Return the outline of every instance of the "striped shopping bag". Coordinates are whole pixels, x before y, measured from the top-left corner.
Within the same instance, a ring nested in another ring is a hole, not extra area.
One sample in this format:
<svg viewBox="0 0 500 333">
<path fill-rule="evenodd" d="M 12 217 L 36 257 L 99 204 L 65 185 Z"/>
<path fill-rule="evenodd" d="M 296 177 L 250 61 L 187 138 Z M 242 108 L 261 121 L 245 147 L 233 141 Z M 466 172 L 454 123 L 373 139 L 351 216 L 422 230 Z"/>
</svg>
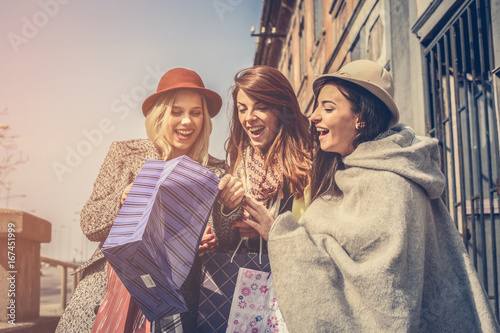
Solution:
<svg viewBox="0 0 500 333">
<path fill-rule="evenodd" d="M 218 193 L 219 178 L 212 172 L 187 156 L 182 156 L 169 161 L 147 160 L 137 177 L 120 211 L 102 248 L 103 252 L 118 276 L 148 320 L 152 321 L 163 317 L 184 312 L 188 309 L 179 290 L 192 266 L 214 202 Z"/>
<path fill-rule="evenodd" d="M 108 262 L 107 273 L 107 287 L 105 296 L 99 308 L 91 333 L 149 333 L 151 329 L 151 324 L 145 317 L 138 307 L 131 298 L 129 293 L 124 286 Z"/>
</svg>

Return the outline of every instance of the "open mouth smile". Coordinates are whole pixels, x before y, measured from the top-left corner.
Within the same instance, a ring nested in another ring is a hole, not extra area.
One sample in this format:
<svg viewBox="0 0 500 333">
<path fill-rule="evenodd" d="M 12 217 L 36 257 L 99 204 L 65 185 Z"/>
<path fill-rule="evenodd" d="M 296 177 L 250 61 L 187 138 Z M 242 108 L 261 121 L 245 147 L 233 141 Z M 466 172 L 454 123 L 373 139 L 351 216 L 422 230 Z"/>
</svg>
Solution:
<svg viewBox="0 0 500 333">
<path fill-rule="evenodd" d="M 252 138 L 256 138 L 260 137 L 260 135 L 264 132 L 265 128 L 265 126 L 254 126 L 256 127 L 251 127 L 247 128 L 247 129 L 249 133 Z"/>
<path fill-rule="evenodd" d="M 190 139 L 195 131 L 193 130 L 175 130 L 176 135 L 178 139 L 182 141 L 186 141 Z"/>
<path fill-rule="evenodd" d="M 316 130 L 318 131 L 319 137 L 320 140 L 326 136 L 329 132 L 329 130 L 325 128 L 317 127 Z"/>
</svg>

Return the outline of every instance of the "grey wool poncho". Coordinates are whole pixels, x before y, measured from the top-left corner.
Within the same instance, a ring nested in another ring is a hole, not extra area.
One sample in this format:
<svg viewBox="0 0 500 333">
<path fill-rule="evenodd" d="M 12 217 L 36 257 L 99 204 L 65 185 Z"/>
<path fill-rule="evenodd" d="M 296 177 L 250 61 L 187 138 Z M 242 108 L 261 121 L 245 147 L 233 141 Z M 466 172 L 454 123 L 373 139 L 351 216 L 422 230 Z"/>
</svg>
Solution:
<svg viewBox="0 0 500 333">
<path fill-rule="evenodd" d="M 363 143 L 350 155 L 344 159 L 345 169 L 337 171 L 335 180 L 342 196 L 324 195 L 313 202 L 298 222 L 289 212 L 277 218 L 270 231 L 268 247 L 274 284 L 280 308 L 290 332 L 498 332 L 499 328 L 461 239 L 441 198 L 445 184 L 445 178 L 440 170 L 437 140 L 418 136 L 409 128 L 401 125 L 394 129 L 397 133 L 380 140 Z"/>
</svg>

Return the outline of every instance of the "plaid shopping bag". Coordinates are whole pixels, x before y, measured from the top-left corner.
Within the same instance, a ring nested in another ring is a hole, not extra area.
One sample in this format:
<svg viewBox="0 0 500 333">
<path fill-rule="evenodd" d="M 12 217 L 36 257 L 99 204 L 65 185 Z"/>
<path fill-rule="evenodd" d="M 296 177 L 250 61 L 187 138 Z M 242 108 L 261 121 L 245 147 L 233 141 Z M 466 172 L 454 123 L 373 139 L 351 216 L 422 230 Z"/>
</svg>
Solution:
<svg viewBox="0 0 500 333">
<path fill-rule="evenodd" d="M 226 332 L 231 305 L 237 279 L 240 267 L 248 268 L 266 272 L 270 272 L 269 260 L 267 255 L 262 254 L 259 261 L 260 253 L 240 253 L 236 254 L 217 252 L 205 252 L 203 256 L 202 277 L 200 290 L 198 314 L 198 332 Z M 233 256 L 233 262 L 230 261 Z"/>
<path fill-rule="evenodd" d="M 276 295 L 272 283 L 272 277 L 270 273 L 246 268 L 240 268 L 239 271 L 228 321 L 227 333 L 246 332 L 244 331 L 259 332 L 288 333 L 286 325 L 278 305 Z"/>
<path fill-rule="evenodd" d="M 218 193 L 219 178 L 212 172 L 187 156 L 183 156 L 169 161 L 147 160 L 137 177 L 115 221 L 108 237 L 103 245 L 102 250 L 111 265 L 146 317 L 150 321 L 167 316 L 184 312 L 188 309 L 180 292 L 180 287 L 185 280 L 192 266 L 214 202 Z"/>
</svg>

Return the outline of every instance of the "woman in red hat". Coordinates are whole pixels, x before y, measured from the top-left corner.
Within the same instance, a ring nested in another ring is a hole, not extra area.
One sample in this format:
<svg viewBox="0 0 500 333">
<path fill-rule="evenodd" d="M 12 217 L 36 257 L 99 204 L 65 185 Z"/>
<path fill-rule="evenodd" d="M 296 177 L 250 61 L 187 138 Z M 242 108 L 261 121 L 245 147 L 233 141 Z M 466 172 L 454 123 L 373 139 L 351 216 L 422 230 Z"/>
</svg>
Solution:
<svg viewBox="0 0 500 333">
<path fill-rule="evenodd" d="M 222 98 L 212 90 L 206 89 L 201 78 L 196 72 L 182 68 L 176 68 L 167 72 L 160 80 L 157 91 L 145 100 L 142 107 L 146 120 L 147 139 L 138 139 L 113 143 L 99 173 L 94 185 L 93 193 L 81 212 L 81 226 L 85 235 L 92 241 L 104 242 L 135 179 L 146 159 L 169 160 L 182 155 L 187 155 L 202 164 L 222 178 L 219 186 L 221 190 L 220 197 L 228 207 L 235 208 L 240 202 L 243 195 L 242 184 L 230 175 L 226 175 L 227 167 L 224 161 L 214 158 L 208 154 L 209 138 L 212 128 L 211 118 L 218 114 L 222 104 Z M 107 280 L 107 261 L 100 249 L 97 249 L 93 256 L 76 271 L 82 273 L 82 278 L 59 322 L 56 332 L 77 333 L 91 332 L 99 306 L 106 292 Z M 198 282 L 201 264 L 199 260 L 195 260 L 193 268 L 181 290 L 187 304 L 189 311 L 180 316 L 167 318 L 154 322 L 155 328 L 160 329 L 162 325 L 179 325 L 181 316 L 184 332 L 194 331 L 196 323 Z M 199 252 L 212 250 L 218 245 L 211 231 L 212 218 L 201 241 Z"/>
</svg>

